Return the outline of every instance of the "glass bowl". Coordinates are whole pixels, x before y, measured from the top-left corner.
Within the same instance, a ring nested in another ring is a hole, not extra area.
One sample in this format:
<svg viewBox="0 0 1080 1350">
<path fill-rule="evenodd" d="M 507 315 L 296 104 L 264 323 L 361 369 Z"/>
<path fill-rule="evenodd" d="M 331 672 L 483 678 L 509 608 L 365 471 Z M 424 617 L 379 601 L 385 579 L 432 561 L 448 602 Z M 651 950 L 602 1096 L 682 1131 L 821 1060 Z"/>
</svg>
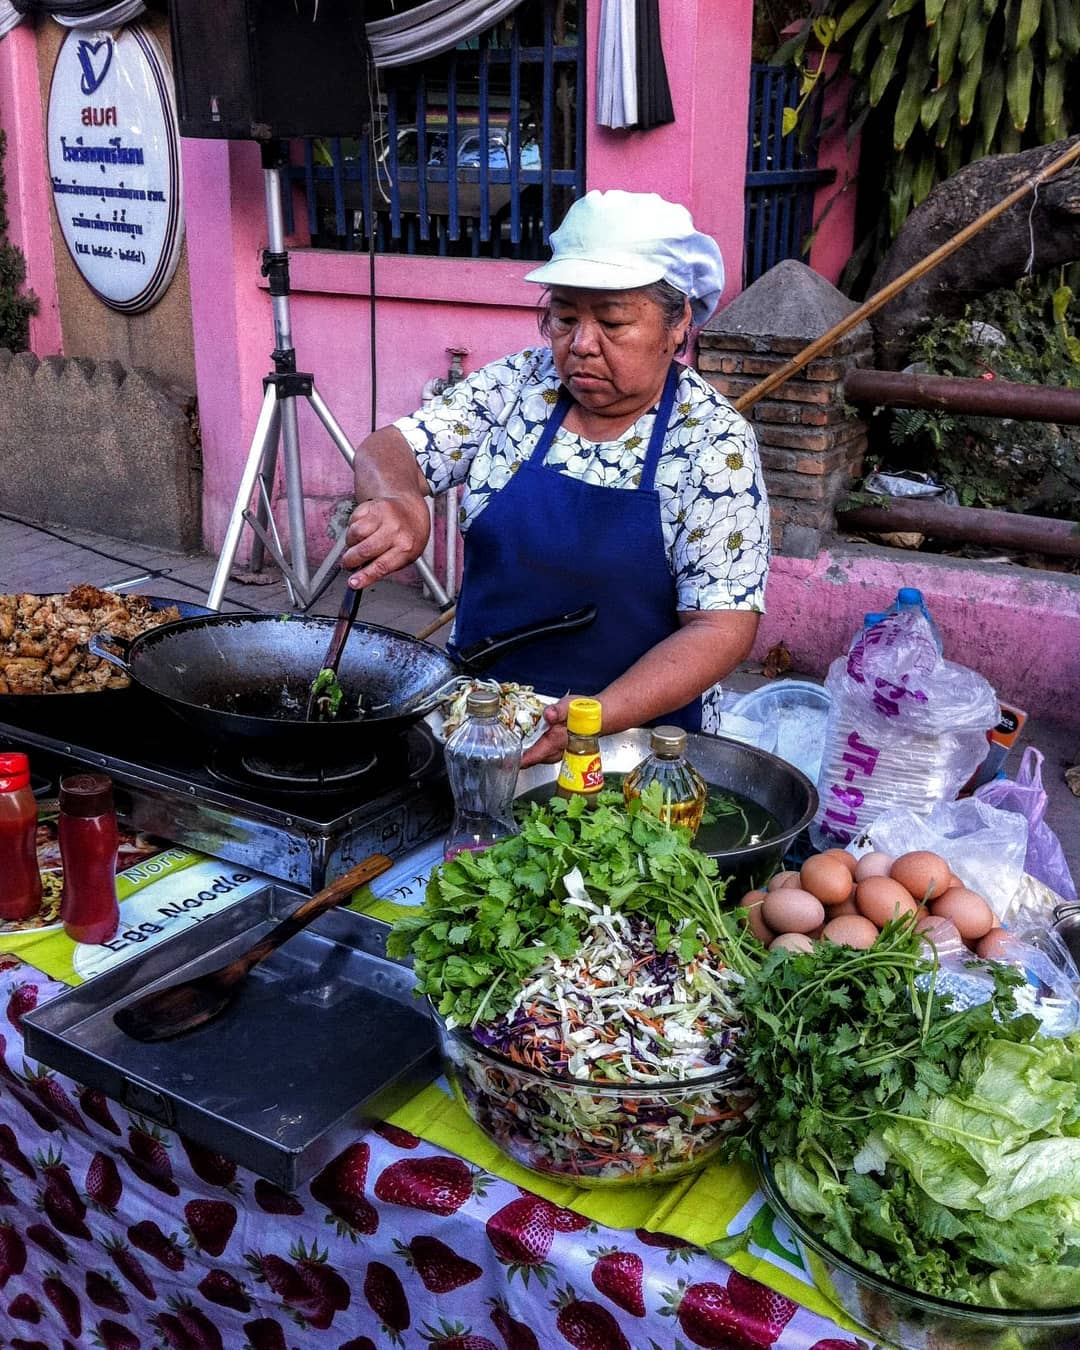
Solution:
<svg viewBox="0 0 1080 1350">
<path fill-rule="evenodd" d="M 595 1083 L 524 1067 L 481 1045 L 467 1028 L 448 1029 L 433 1008 L 446 1070 L 461 1102 L 475 1123 L 511 1160 L 531 1170 L 591 1188 L 663 1182 L 694 1171 L 708 1162 L 754 1104 L 754 1091 L 740 1072 L 728 1069 L 687 1081 L 632 1085 Z"/>
<path fill-rule="evenodd" d="M 1080 1350 L 1080 1307 L 1045 1310 L 1002 1309 L 970 1305 L 916 1292 L 867 1270 L 835 1250 L 811 1230 L 809 1219 L 792 1210 L 779 1191 L 774 1175 L 766 1160 L 760 1158 L 757 1169 L 760 1186 L 772 1210 L 790 1229 L 817 1288 L 867 1329 L 905 1350 L 1056 1350 Z"/>
</svg>

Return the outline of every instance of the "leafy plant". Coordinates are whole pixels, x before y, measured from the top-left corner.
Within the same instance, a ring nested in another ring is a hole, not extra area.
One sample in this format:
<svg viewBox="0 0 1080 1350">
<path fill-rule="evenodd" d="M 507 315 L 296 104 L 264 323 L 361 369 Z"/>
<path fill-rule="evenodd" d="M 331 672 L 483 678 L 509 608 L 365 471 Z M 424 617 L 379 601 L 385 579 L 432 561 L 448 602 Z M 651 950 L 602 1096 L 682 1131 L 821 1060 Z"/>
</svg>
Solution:
<svg viewBox="0 0 1080 1350">
<path fill-rule="evenodd" d="M 0 129 L 0 346 L 16 351 L 24 350 L 28 344 L 29 317 L 37 312 L 38 302 L 34 294 L 21 291 L 26 274 L 23 254 L 7 240 L 8 225 L 7 203 L 3 165 L 6 148 L 6 136 Z"/>
<path fill-rule="evenodd" d="M 848 268 L 848 284 L 875 265 L 906 218 L 936 184 L 966 164 L 991 153 L 1012 153 L 1067 136 L 1075 122 L 1076 87 L 1080 74 L 1080 9 L 1075 0 L 813 0 L 796 34 L 775 53 L 776 63 L 794 62 L 805 74 L 813 43 L 828 43 L 839 58 L 836 74 L 851 78 L 846 120 L 850 138 L 862 130 L 875 151 L 882 180 L 882 195 L 867 193 L 874 217 Z"/>
<path fill-rule="evenodd" d="M 899 467 L 925 470 L 954 487 L 962 505 L 985 506 L 1074 518 L 1080 486 L 1080 428 L 997 418 L 919 410 L 894 410 L 888 433 Z M 1023 279 L 1016 286 L 988 294 L 970 306 L 961 320 L 933 319 L 915 339 L 912 358 L 934 374 L 1080 388 L 1080 342 L 1070 326 L 1071 289 L 1061 276 Z"/>
</svg>

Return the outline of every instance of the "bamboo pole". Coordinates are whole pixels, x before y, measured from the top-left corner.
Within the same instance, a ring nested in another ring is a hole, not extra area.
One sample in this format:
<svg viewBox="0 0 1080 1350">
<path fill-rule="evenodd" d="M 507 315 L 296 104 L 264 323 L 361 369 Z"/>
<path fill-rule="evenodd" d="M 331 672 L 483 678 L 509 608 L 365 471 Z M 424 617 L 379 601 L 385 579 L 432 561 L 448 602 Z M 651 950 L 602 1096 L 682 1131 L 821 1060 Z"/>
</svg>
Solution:
<svg viewBox="0 0 1080 1350">
<path fill-rule="evenodd" d="M 1022 200 L 1037 187 L 1080 159 L 1080 138 L 1072 147 L 924 258 L 891 281 L 817 339 L 734 402 L 736 411 L 744 412 L 824 352 L 837 340 L 888 303 L 911 283 L 919 279 L 968 242 L 986 226 Z"/>
</svg>

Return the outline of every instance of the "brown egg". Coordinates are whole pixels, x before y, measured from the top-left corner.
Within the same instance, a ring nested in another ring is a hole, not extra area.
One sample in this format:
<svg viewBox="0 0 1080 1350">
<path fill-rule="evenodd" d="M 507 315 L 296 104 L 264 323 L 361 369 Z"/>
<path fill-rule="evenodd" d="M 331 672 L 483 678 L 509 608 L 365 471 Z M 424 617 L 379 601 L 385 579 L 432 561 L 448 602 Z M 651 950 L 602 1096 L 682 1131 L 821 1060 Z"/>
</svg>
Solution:
<svg viewBox="0 0 1080 1350">
<path fill-rule="evenodd" d="M 771 892 L 786 887 L 800 887 L 799 873 L 795 872 L 782 871 L 775 874 L 766 885 L 766 891 Z"/>
<path fill-rule="evenodd" d="M 856 883 L 866 880 L 873 876 L 888 876 L 894 860 L 893 856 L 882 852 L 872 852 L 864 855 L 857 861 L 854 876 Z"/>
<path fill-rule="evenodd" d="M 906 889 L 896 881 L 884 876 L 873 876 L 857 884 L 855 902 L 859 913 L 880 928 L 893 919 L 916 910 L 916 903 Z"/>
<path fill-rule="evenodd" d="M 860 915 L 845 915 L 831 920 L 824 928 L 823 937 L 837 945 L 844 945 L 858 949 L 870 948 L 878 936 L 878 930 L 869 920 Z"/>
<path fill-rule="evenodd" d="M 925 902 L 941 896 L 949 885 L 952 874 L 948 863 L 937 854 L 927 851 L 913 851 L 900 856 L 893 864 L 889 876 L 904 887 L 916 901 Z"/>
<path fill-rule="evenodd" d="M 813 951 L 813 943 L 807 935 L 800 933 L 785 933 L 776 937 L 769 945 L 769 951 L 782 949 L 795 953 L 808 953 Z"/>
<path fill-rule="evenodd" d="M 824 908 L 818 899 L 806 891 L 790 887 L 786 887 L 767 895 L 762 908 L 764 922 L 776 933 L 809 933 L 822 924 L 825 918 Z"/>
<path fill-rule="evenodd" d="M 1007 930 L 1002 927 L 994 927 L 978 941 L 975 950 L 980 959 L 989 960 L 1007 961 L 1009 957 L 1009 936 Z"/>
<path fill-rule="evenodd" d="M 826 906 L 840 904 L 851 896 L 853 885 L 852 873 L 838 858 L 822 854 L 810 858 L 803 865 L 799 873 L 802 888 L 818 898 Z"/>
<path fill-rule="evenodd" d="M 827 916 L 830 920 L 834 918 L 846 915 L 853 915 L 858 914 L 858 910 L 853 895 L 839 905 L 831 906 L 827 912 Z"/>
<path fill-rule="evenodd" d="M 774 937 L 773 932 L 767 927 L 762 916 L 762 904 L 766 895 L 765 891 L 758 889 L 746 893 L 739 902 L 739 906 L 748 910 L 747 925 L 755 937 L 767 947 Z"/>
<path fill-rule="evenodd" d="M 853 876 L 857 861 L 854 856 L 843 849 L 837 848 L 834 848 L 823 851 L 818 857 L 834 858 L 842 862 L 849 871 Z"/>
<path fill-rule="evenodd" d="M 934 915 L 952 920 L 964 941 L 980 939 L 987 935 L 996 924 L 995 916 L 986 901 L 977 893 L 962 887 L 953 887 L 938 899 L 931 902 L 930 908 Z"/>
</svg>

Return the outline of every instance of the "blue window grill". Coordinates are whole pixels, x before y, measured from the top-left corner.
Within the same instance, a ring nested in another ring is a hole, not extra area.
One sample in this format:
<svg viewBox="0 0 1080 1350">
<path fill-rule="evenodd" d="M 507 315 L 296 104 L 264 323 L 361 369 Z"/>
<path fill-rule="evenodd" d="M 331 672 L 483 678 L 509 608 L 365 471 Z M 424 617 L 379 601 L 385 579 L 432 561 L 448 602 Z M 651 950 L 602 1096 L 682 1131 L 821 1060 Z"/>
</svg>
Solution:
<svg viewBox="0 0 1080 1350">
<path fill-rule="evenodd" d="M 809 252 L 815 191 L 823 184 L 834 180 L 836 171 L 817 168 L 821 110 L 820 89 L 801 114 L 800 126 L 785 136 L 783 132 L 783 109 L 796 106 L 801 96 L 799 72 L 789 68 L 754 63 L 751 68 L 747 170 L 745 184 L 744 280 L 747 286 L 784 258 L 802 258 Z"/>
<path fill-rule="evenodd" d="M 289 178 L 303 190 L 313 246 L 367 251 L 372 227 L 377 252 L 449 256 L 539 258 L 547 255 L 547 240 L 571 202 L 585 191 L 585 121 L 584 0 L 543 0 L 517 7 L 510 17 L 444 56 L 408 68 L 381 70 L 373 126 L 365 136 L 309 139 L 293 143 Z M 292 194 L 287 194 L 285 229 L 294 229 Z"/>
</svg>

